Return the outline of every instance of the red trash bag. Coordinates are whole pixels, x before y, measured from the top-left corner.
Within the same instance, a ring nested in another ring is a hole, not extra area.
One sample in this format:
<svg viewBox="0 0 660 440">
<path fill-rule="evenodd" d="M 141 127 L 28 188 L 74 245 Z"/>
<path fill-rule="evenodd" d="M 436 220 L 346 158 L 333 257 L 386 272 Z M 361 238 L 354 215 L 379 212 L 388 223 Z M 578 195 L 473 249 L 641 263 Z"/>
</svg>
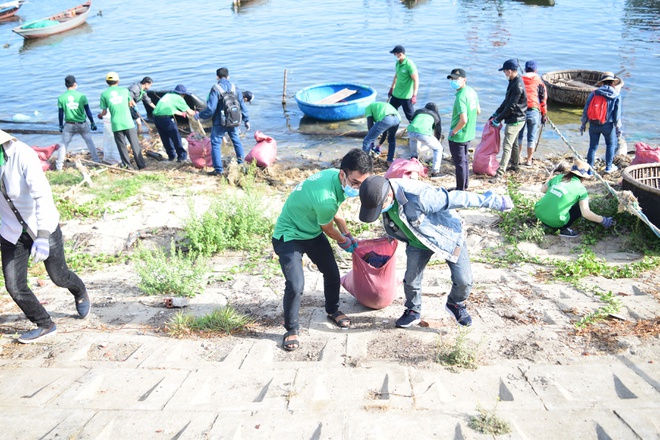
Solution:
<svg viewBox="0 0 660 440">
<path fill-rule="evenodd" d="M 277 143 L 273 138 L 265 135 L 261 131 L 256 131 L 254 136 L 257 143 L 246 156 L 244 160 L 248 163 L 251 163 L 256 160 L 257 166 L 264 168 L 274 164 L 276 160 L 277 148 Z"/>
<path fill-rule="evenodd" d="M 474 154 L 473 167 L 473 172 L 476 174 L 485 174 L 494 177 L 499 167 L 499 162 L 497 159 L 497 155 L 500 150 L 500 137 L 501 125 L 498 127 L 493 127 L 489 120 L 483 130 L 481 140 L 476 149 Z"/>
<path fill-rule="evenodd" d="M 395 254 L 399 241 L 385 238 L 361 240 L 353 253 L 353 269 L 341 278 L 341 285 L 356 298 L 356 300 L 365 306 L 374 309 L 381 309 L 391 304 L 395 298 L 398 285 L 395 268 L 396 264 Z M 372 263 L 366 262 L 365 258 Z"/>
<path fill-rule="evenodd" d="M 412 178 L 417 179 L 418 176 L 427 176 L 427 168 L 422 165 L 417 158 L 408 159 L 400 158 L 399 159 L 395 159 L 388 169 L 384 176 L 386 178 Z"/>
<path fill-rule="evenodd" d="M 635 157 L 631 164 L 632 165 L 650 163 L 660 163 L 660 147 L 653 147 L 646 144 L 642 142 L 637 142 L 635 145 Z"/>
<path fill-rule="evenodd" d="M 212 167 L 213 165 L 211 154 L 211 143 L 208 137 L 199 138 L 197 134 L 193 133 L 187 136 L 188 146 L 188 155 L 191 161 L 196 168 Z"/>
<path fill-rule="evenodd" d="M 41 162 L 43 172 L 50 169 L 50 164 L 48 161 L 52 155 L 54 151 L 58 150 L 60 148 L 59 144 L 54 144 L 47 147 L 42 147 L 30 146 L 37 154 Z"/>
</svg>

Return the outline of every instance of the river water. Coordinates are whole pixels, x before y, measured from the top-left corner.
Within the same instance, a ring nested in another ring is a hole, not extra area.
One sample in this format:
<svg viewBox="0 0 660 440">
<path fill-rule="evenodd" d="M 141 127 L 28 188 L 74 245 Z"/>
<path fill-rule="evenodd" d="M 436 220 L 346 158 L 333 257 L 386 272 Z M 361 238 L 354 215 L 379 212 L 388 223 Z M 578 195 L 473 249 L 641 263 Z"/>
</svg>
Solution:
<svg viewBox="0 0 660 440">
<path fill-rule="evenodd" d="M 10 45 L 0 50 L 2 62 L 0 89 L 0 120 L 29 116 L 27 124 L 0 123 L 1 128 L 57 130 L 57 98 L 64 90 L 64 76 L 74 74 L 81 92 L 87 95 L 96 114 L 106 72 L 117 70 L 125 87 L 147 75 L 155 79 L 154 90 L 171 89 L 180 82 L 204 99 L 215 81 L 215 69 L 228 66 L 231 78 L 241 89 L 255 92 L 256 100 L 249 108 L 253 127 L 277 139 L 280 156 L 294 157 L 302 153 L 332 158 L 361 143 L 358 138 L 301 134 L 301 113 L 292 97 L 297 90 L 317 83 L 346 81 L 367 84 L 378 90 L 378 99 L 384 100 L 393 76 L 395 59 L 389 52 L 395 44 L 405 45 L 409 57 L 418 65 L 420 80 L 419 103 L 437 102 L 447 128 L 454 96 L 445 75 L 456 66 L 467 70 L 469 83 L 477 90 L 483 111 L 477 126 L 482 126 L 504 98 L 507 81 L 498 69 L 507 58 L 538 61 L 539 73 L 556 70 L 577 69 L 624 71 L 623 108 L 624 133 L 630 146 L 637 140 L 656 143 L 660 140 L 657 117 L 660 82 L 660 2 L 652 0 L 530 0 L 526 1 L 426 0 L 411 1 L 379 0 L 251 0 L 235 6 L 230 0 L 152 1 L 95 0 L 86 24 L 74 30 L 40 40 L 24 41 L 10 30 L 20 22 L 0 23 L 0 42 Z M 549 116 L 578 151 L 586 152 L 589 140 L 578 133 L 580 110 L 552 107 Z M 19 11 L 20 20 L 36 20 L 73 6 L 72 0 L 28 0 Z M 546 126 L 540 152 L 568 151 L 551 129 Z M 59 141 L 59 135 L 20 135 L 31 145 L 48 145 Z M 283 70 L 288 70 L 287 105 L 282 106 Z M 342 128 L 364 128 L 363 119 L 342 124 Z M 82 148 L 82 139 L 76 138 L 73 143 Z M 94 134 L 100 146 L 101 134 Z"/>
</svg>

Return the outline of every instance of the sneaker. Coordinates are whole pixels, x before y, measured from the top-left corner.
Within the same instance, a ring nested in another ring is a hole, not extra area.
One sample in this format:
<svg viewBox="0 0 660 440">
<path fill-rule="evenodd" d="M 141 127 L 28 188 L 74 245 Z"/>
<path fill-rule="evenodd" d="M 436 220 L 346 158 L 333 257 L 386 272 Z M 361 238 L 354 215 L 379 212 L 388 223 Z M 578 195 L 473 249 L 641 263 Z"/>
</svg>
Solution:
<svg viewBox="0 0 660 440">
<path fill-rule="evenodd" d="M 618 167 L 614 165 L 610 165 L 609 167 L 608 165 L 604 171 L 604 173 L 609 174 L 614 172 L 618 170 Z"/>
<path fill-rule="evenodd" d="M 44 339 L 48 337 L 56 334 L 56 326 L 53 322 L 49 327 L 39 327 L 35 329 L 23 334 L 18 338 L 18 342 L 25 344 L 37 342 L 39 340 Z"/>
<path fill-rule="evenodd" d="M 376 157 L 380 156 L 381 152 L 380 148 L 374 147 L 371 151 L 371 155 L 374 157 Z"/>
<path fill-rule="evenodd" d="M 443 177 L 443 174 L 439 171 L 432 171 L 428 173 L 429 178 L 434 179 Z"/>
<path fill-rule="evenodd" d="M 91 308 L 91 302 L 87 291 L 84 291 L 80 296 L 76 298 L 75 303 L 76 309 L 81 319 L 85 319 L 89 315 Z"/>
<path fill-rule="evenodd" d="M 578 234 L 576 231 L 569 228 L 562 228 L 564 229 L 560 229 L 560 231 L 559 236 L 564 237 L 574 238 L 578 236 Z"/>
<path fill-rule="evenodd" d="M 218 172 L 219 171 L 213 170 L 215 171 L 207 172 L 207 175 L 212 176 L 222 176 L 222 171 Z"/>
<path fill-rule="evenodd" d="M 411 325 L 419 324 L 421 320 L 421 316 L 420 313 L 414 311 L 407 308 L 399 319 L 395 322 L 396 327 L 401 328 L 407 328 L 413 326 Z"/>
<path fill-rule="evenodd" d="M 496 183 L 500 183 L 502 180 L 502 176 L 498 174 L 496 174 L 493 178 L 489 179 L 489 183 L 496 184 Z"/>
<path fill-rule="evenodd" d="M 471 326 L 472 322 L 472 318 L 467 311 L 465 305 L 458 305 L 446 303 L 446 309 L 454 318 L 461 326 Z"/>
</svg>

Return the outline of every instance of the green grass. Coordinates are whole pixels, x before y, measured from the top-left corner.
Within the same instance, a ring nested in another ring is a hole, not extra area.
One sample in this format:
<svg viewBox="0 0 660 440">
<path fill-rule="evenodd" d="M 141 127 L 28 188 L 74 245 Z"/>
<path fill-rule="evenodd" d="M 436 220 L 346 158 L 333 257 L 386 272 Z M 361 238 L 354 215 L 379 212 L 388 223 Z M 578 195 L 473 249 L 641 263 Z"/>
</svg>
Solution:
<svg viewBox="0 0 660 440">
<path fill-rule="evenodd" d="M 514 208 L 508 212 L 500 213 L 501 218 L 497 225 L 498 228 L 507 243 L 514 244 L 524 241 L 539 243 L 545 238 L 545 231 L 541 223 L 536 217 L 534 213 L 534 205 L 537 201 L 530 197 L 525 196 L 519 192 L 520 185 L 514 179 L 508 179 L 508 192 L 514 204 Z"/>
<path fill-rule="evenodd" d="M 622 306 L 621 300 L 614 295 L 611 291 L 607 292 L 595 292 L 595 295 L 606 304 L 602 306 L 595 311 L 585 316 L 575 323 L 575 327 L 579 329 L 584 328 L 597 322 L 599 322 L 607 318 L 611 314 L 615 314 L 619 312 Z"/>
<path fill-rule="evenodd" d="M 493 409 L 489 410 L 477 406 L 478 416 L 472 416 L 469 421 L 469 427 L 480 433 L 484 434 L 503 435 L 512 432 L 509 423 L 497 416 L 496 411 L 498 400 Z"/>
<path fill-rule="evenodd" d="M 454 370 L 463 369 L 475 369 L 478 367 L 479 353 L 481 343 L 476 343 L 467 338 L 472 329 L 464 327 L 459 327 L 457 336 L 455 340 L 449 341 L 442 338 L 439 340 L 436 354 L 435 361 L 441 364 L 449 367 Z"/>
<path fill-rule="evenodd" d="M 253 322 L 253 319 L 237 311 L 228 305 L 200 317 L 195 317 L 181 311 L 176 313 L 166 324 L 166 330 L 169 335 L 176 337 L 182 337 L 190 335 L 195 332 L 204 333 L 219 333 L 229 335 L 242 331 Z"/>
<path fill-rule="evenodd" d="M 132 258 L 139 278 L 138 286 L 146 295 L 169 295 L 187 297 L 191 297 L 202 292 L 206 283 L 206 278 L 210 268 L 206 260 L 193 254 L 184 254 L 176 249 L 172 241 L 169 253 L 164 252 L 160 247 L 153 250 L 148 250 L 140 246 Z"/>
</svg>

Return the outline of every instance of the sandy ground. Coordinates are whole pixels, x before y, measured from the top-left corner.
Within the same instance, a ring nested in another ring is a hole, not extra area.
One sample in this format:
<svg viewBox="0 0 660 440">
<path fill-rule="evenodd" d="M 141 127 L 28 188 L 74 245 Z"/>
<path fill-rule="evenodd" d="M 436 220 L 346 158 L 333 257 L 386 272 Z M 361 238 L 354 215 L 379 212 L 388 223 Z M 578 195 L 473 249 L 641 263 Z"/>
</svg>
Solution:
<svg viewBox="0 0 660 440">
<path fill-rule="evenodd" d="M 607 353 L 629 353 L 657 360 L 660 353 L 658 336 L 660 309 L 660 269 L 646 272 L 638 278 L 615 280 L 593 277 L 584 278 L 582 284 L 613 291 L 624 304 L 616 319 L 612 319 L 589 332 L 577 332 L 573 324 L 577 319 L 603 305 L 593 294 L 550 278 L 541 265 L 521 264 L 499 267 L 487 262 L 485 250 L 503 242 L 495 227 L 499 214 L 484 210 L 463 210 L 475 282 L 468 308 L 475 321 L 469 336 L 480 348 L 483 364 L 494 364 L 503 359 L 526 359 L 534 362 L 561 363 L 570 358 Z M 223 191 L 234 190 L 188 165 L 180 165 L 148 159 L 150 171 L 167 173 L 169 184 L 157 190 L 145 191 L 131 199 L 115 204 L 116 212 L 98 220 L 78 219 L 61 222 L 65 240 L 79 240 L 79 251 L 94 254 L 120 255 L 133 253 L 136 241 L 149 245 L 167 245 L 173 237 L 180 237 L 183 224 L 189 215 L 188 203 L 192 197 L 195 209 L 201 213 Z M 64 290 L 56 287 L 45 275 L 31 278 L 29 283 L 57 323 L 59 333 L 94 333 L 98 341 L 86 355 L 91 359 L 123 360 L 134 352 L 139 344 L 123 343 L 115 346 L 104 342 L 104 334 L 115 332 L 164 335 L 165 324 L 177 310 L 165 308 L 161 296 L 145 296 L 137 286 L 138 278 L 131 262 L 78 273 L 87 285 L 94 305 L 90 317 L 84 321 L 74 318 L 73 298 Z M 423 319 L 428 326 L 416 327 L 406 331 L 394 328 L 394 322 L 404 310 L 403 288 L 399 286 L 398 295 L 393 304 L 383 310 L 368 310 L 342 289 L 342 310 L 353 319 L 352 331 L 371 332 L 373 341 L 363 358 L 346 360 L 355 364 L 381 359 L 393 359 L 422 366 L 432 362 L 438 343 L 456 336 L 457 326 L 443 309 L 450 286 L 449 271 L 443 261 L 433 259 L 425 275 Z M 211 258 L 212 271 L 204 293 L 190 299 L 186 312 L 200 316 L 228 303 L 256 320 L 247 332 L 229 337 L 191 335 L 202 340 L 200 347 L 212 359 L 221 359 L 242 338 L 267 339 L 280 346 L 282 332 L 282 299 L 284 280 L 279 271 L 264 270 L 258 274 L 240 273 L 228 279 L 221 276 L 229 270 L 246 262 L 246 254 L 229 252 Z M 326 342 L 312 337 L 305 330 L 323 309 L 322 280 L 312 263 L 305 265 L 307 283 L 301 310 L 301 348 L 292 354 L 277 349 L 280 360 L 302 361 L 318 359 Z M 32 327 L 5 292 L 0 297 L 0 330 L 4 344 L 0 344 L 0 358 L 28 359 L 50 350 L 49 357 L 58 357 L 57 345 L 25 345 L 9 343 L 13 336 Z M 276 215 L 292 186 L 318 169 L 319 163 L 302 160 L 295 166 L 278 164 L 260 175 L 271 203 L 270 208 Z M 518 247 L 529 255 L 574 260 L 580 240 L 548 236 L 542 244 L 522 243 Z M 612 264 L 630 263 L 644 257 L 626 250 L 624 236 L 616 235 L 594 246 L 597 256 Z M 520 170 L 521 192 L 536 195 L 558 159 L 536 161 L 533 168 Z M 504 194 L 504 186 L 494 186 L 484 177 L 477 176 L 471 179 L 471 190 L 481 192 L 492 188 Z M 445 160 L 443 167 L 446 177 L 430 181 L 433 185 L 454 186 L 453 167 Z M 344 215 L 357 223 L 358 201 L 354 199 L 344 204 Z M 402 277 L 405 270 L 405 246 L 399 246 L 396 263 L 398 276 Z M 350 256 L 342 255 L 338 260 L 343 275 L 351 268 Z M 376 170 L 384 172 L 385 162 L 379 159 Z M 609 178 L 616 185 L 618 175 Z"/>
</svg>

